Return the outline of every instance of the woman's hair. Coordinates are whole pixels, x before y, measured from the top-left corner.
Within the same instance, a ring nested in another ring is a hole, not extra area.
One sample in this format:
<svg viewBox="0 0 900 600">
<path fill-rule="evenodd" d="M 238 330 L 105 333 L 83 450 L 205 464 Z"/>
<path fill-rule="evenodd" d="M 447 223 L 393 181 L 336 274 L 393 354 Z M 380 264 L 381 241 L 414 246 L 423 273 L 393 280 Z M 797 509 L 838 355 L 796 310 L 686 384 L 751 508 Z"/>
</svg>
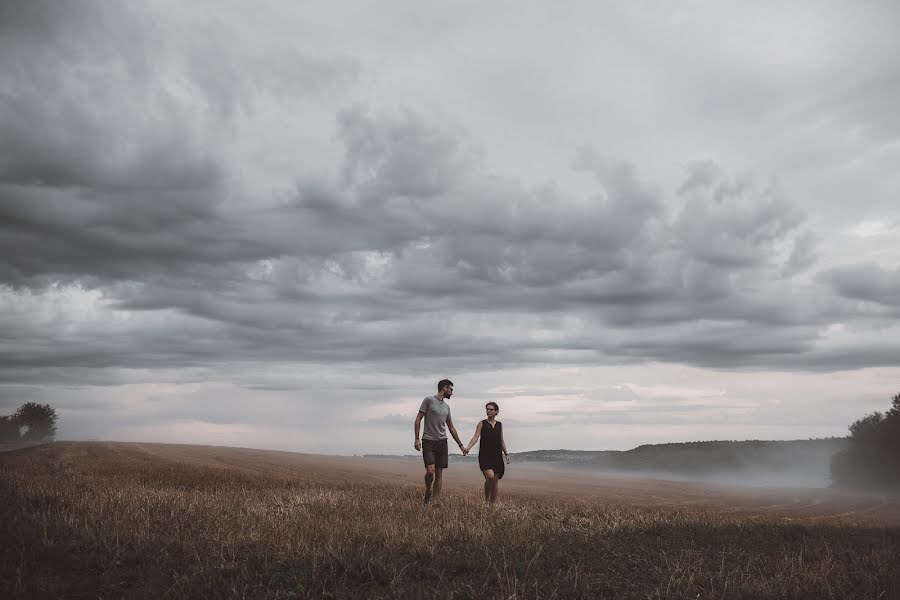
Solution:
<svg viewBox="0 0 900 600">
<path fill-rule="evenodd" d="M 499 413 L 499 407 L 497 403 L 493 401 L 491 401 L 485 404 L 486 408 L 488 406 L 492 406 L 495 410 L 496 413 Z"/>
</svg>

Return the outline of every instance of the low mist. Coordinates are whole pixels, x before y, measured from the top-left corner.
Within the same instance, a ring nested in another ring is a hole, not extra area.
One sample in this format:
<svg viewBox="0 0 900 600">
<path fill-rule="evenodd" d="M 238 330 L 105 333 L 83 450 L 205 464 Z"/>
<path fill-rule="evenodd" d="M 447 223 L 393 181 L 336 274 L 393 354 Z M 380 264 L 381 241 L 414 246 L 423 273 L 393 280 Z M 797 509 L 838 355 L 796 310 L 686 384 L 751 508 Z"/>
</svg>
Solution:
<svg viewBox="0 0 900 600">
<path fill-rule="evenodd" d="M 513 460 L 518 466 L 542 470 L 566 471 L 572 473 L 635 478 L 648 478 L 677 481 L 694 481 L 729 486 L 828 488 L 832 486 L 831 473 L 831 462 L 833 455 L 847 447 L 847 438 L 828 438 L 824 439 L 781 441 L 716 441 L 644 445 L 628 451 L 594 451 L 540 450 L 515 454 Z"/>
</svg>

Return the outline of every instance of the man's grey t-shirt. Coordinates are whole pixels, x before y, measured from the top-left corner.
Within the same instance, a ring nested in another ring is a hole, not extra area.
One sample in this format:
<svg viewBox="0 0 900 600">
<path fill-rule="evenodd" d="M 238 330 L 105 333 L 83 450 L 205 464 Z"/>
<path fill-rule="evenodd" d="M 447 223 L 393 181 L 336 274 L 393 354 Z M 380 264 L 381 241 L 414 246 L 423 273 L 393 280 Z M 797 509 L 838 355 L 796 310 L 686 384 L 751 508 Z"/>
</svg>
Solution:
<svg viewBox="0 0 900 600">
<path fill-rule="evenodd" d="M 450 418 L 450 407 L 448 403 L 437 397 L 437 395 L 425 397 L 418 411 L 424 413 L 424 422 L 423 439 L 435 441 L 443 440 L 447 439 L 446 423 Z"/>
</svg>

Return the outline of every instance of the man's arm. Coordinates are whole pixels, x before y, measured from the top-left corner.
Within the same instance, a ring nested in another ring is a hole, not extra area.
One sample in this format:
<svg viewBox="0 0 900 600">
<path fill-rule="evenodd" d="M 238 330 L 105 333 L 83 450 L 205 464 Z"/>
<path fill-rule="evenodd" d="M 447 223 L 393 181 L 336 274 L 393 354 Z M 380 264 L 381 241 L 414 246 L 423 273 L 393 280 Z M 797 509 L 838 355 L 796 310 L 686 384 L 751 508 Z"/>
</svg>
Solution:
<svg viewBox="0 0 900 600">
<path fill-rule="evenodd" d="M 463 455 L 467 455 L 468 451 L 463 445 L 456 429 L 453 424 L 451 419 L 448 416 L 447 423 L 448 428 L 450 431 L 452 436 L 457 443 Z"/>
<path fill-rule="evenodd" d="M 417 451 L 421 451 L 420 430 L 420 424 L 422 419 L 425 415 L 425 412 L 419 411 L 415 419 L 414 424 L 414 447 Z"/>
</svg>

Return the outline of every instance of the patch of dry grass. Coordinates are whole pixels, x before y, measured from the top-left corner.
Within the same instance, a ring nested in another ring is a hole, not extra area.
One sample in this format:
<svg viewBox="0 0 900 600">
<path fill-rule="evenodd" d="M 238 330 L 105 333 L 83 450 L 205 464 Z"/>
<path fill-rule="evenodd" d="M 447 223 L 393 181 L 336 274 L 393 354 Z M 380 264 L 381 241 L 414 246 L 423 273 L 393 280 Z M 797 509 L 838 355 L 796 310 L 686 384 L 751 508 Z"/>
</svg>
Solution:
<svg viewBox="0 0 900 600">
<path fill-rule="evenodd" d="M 508 494 L 499 508 L 484 507 L 477 489 L 451 489 L 441 510 L 421 508 L 419 483 L 351 477 L 326 465 L 320 468 L 291 466 L 256 452 L 253 459 L 229 460 L 208 449 L 171 454 L 136 445 L 65 443 L 0 454 L 0 597 L 210 597 L 473 598 L 900 598 L 900 527 L 828 523 L 803 525 L 748 518 L 696 507 L 647 507 L 520 493 Z"/>
</svg>

